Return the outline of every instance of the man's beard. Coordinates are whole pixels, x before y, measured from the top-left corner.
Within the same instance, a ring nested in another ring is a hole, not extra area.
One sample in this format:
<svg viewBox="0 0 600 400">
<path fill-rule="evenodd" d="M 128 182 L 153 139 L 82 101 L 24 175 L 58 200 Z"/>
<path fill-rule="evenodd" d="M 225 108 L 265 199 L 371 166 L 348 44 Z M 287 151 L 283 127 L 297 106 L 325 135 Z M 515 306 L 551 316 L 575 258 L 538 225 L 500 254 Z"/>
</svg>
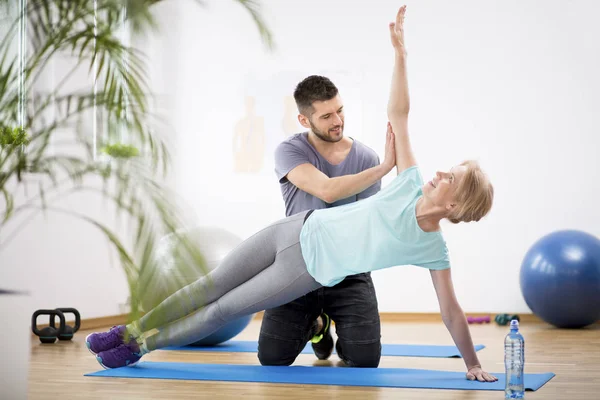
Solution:
<svg viewBox="0 0 600 400">
<path fill-rule="evenodd" d="M 340 141 L 343 137 L 343 132 L 344 126 L 342 125 L 344 124 L 333 127 L 332 129 L 334 129 L 338 127 L 340 128 L 340 134 L 339 138 L 332 138 L 329 133 L 329 132 L 326 134 L 318 129 L 316 127 L 309 119 L 309 123 L 311 127 L 312 132 L 320 139 L 327 142 L 334 143 Z"/>
</svg>

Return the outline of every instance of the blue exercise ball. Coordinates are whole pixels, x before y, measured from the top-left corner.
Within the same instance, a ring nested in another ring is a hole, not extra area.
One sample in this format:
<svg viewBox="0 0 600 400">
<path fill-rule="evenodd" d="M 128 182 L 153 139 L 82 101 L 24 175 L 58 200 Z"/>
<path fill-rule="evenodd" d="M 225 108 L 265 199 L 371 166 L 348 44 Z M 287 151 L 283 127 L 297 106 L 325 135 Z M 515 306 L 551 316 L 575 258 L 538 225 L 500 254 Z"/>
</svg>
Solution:
<svg viewBox="0 0 600 400">
<path fill-rule="evenodd" d="M 546 322 L 560 328 L 580 328 L 593 324 L 600 319 L 600 240 L 594 236 L 582 231 L 572 230 L 563 230 L 548 234 L 535 242 L 525 255 L 520 272 L 520 287 L 526 303 L 533 313 Z"/>
<path fill-rule="evenodd" d="M 199 226 L 179 232 L 197 246 L 201 252 L 205 262 L 204 267 L 194 265 L 189 259 L 181 258 L 175 258 L 173 254 L 178 254 L 177 248 L 180 244 L 175 235 L 167 235 L 160 240 L 155 250 L 156 264 L 156 269 L 145 271 L 145 275 L 140 277 L 139 284 L 143 293 L 141 297 L 141 304 L 144 311 L 149 311 L 169 296 L 185 286 L 192 283 L 202 276 L 218 267 L 225 256 L 238 245 L 242 242 L 242 239 L 230 232 L 221 228 Z M 198 346 L 210 346 L 222 343 L 234 337 L 247 327 L 254 315 L 250 314 L 231 321 L 210 335 L 191 344 Z"/>
<path fill-rule="evenodd" d="M 212 346 L 220 344 L 225 342 L 231 339 L 236 336 L 244 330 L 248 325 L 252 319 L 254 315 L 248 315 L 234 320 L 228 323 L 210 335 L 189 345 L 192 346 Z"/>
</svg>

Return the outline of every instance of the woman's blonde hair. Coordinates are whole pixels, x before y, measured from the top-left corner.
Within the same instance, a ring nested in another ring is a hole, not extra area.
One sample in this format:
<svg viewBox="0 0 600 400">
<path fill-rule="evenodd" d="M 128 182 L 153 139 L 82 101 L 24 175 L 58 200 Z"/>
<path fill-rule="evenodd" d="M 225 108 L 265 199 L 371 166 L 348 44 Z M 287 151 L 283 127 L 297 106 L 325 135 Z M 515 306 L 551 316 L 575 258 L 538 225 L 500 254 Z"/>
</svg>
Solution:
<svg viewBox="0 0 600 400">
<path fill-rule="evenodd" d="M 459 165 L 466 166 L 467 170 L 455 192 L 455 199 L 456 205 L 447 219 L 454 223 L 478 221 L 486 215 L 492 208 L 494 193 L 494 189 L 486 174 L 482 170 L 478 162 L 473 160 L 467 160 Z"/>
</svg>

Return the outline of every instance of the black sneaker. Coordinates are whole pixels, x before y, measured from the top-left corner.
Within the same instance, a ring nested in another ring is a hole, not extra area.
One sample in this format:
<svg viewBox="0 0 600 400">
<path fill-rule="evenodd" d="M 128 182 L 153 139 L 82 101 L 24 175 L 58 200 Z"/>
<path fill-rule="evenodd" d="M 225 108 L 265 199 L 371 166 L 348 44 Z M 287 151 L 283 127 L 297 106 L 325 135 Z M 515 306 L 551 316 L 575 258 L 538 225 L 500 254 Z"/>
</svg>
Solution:
<svg viewBox="0 0 600 400">
<path fill-rule="evenodd" d="M 333 351 L 334 346 L 334 342 L 330 330 L 331 320 L 327 314 L 323 313 L 322 312 L 321 317 L 323 322 L 323 326 L 319 333 L 318 333 L 311 339 L 311 343 L 313 350 L 315 354 L 319 360 L 327 360 L 331 355 Z"/>
</svg>

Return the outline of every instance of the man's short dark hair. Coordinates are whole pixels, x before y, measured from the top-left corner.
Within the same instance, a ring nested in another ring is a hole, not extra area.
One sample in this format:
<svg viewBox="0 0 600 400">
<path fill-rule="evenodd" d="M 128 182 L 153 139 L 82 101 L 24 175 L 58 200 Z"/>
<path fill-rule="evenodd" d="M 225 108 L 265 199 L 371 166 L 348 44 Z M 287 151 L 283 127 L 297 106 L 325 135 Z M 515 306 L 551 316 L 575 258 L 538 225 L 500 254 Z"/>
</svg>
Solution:
<svg viewBox="0 0 600 400">
<path fill-rule="evenodd" d="M 338 88 L 326 77 L 315 75 L 311 75 L 300 82 L 297 86 L 294 92 L 294 96 L 299 112 L 304 115 L 309 116 L 314 112 L 314 109 L 311 104 L 316 101 L 327 101 L 338 95 Z"/>
</svg>

